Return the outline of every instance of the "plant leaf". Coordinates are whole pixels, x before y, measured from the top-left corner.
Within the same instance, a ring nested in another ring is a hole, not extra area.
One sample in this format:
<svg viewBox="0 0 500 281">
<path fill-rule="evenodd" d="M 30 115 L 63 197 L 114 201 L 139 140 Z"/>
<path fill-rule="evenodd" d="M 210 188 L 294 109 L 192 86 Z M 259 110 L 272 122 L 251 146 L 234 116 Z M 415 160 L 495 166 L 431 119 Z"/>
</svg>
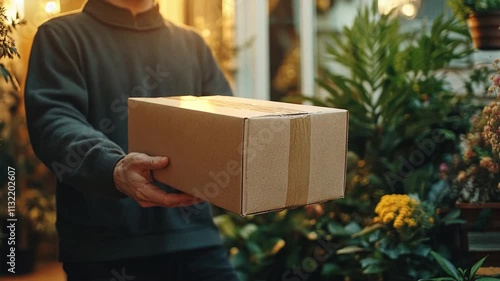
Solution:
<svg viewBox="0 0 500 281">
<path fill-rule="evenodd" d="M 459 274 L 458 271 L 452 263 L 442 256 L 436 252 L 432 251 L 431 250 L 431 254 L 445 272 L 451 276 L 456 280 L 460 280 Z"/>
<path fill-rule="evenodd" d="M 373 274 L 380 273 L 386 270 L 387 269 L 379 265 L 373 264 L 368 266 L 363 270 L 364 275 L 365 274 Z"/>
<path fill-rule="evenodd" d="M 381 261 L 377 259 L 370 257 L 369 258 L 365 258 L 361 260 L 360 259 L 360 263 L 363 269 L 371 265 L 376 265 L 381 263 Z"/>
<path fill-rule="evenodd" d="M 470 275 L 469 276 L 470 280 L 473 280 L 473 278 L 476 274 L 479 269 L 483 264 L 487 257 L 488 256 L 484 257 L 473 265 L 470 271 Z"/>
<path fill-rule="evenodd" d="M 365 227 L 364 229 L 359 232 L 352 234 L 353 239 L 354 238 L 365 235 L 372 232 L 376 230 L 384 227 L 384 224 L 380 223 L 378 223 L 373 225 Z"/>
<path fill-rule="evenodd" d="M 446 220 L 457 219 L 460 217 L 460 209 L 454 209 L 445 216 L 444 216 L 443 220 L 446 221 Z"/>
<path fill-rule="evenodd" d="M 451 219 L 446 221 L 445 220 L 445 225 L 458 224 L 464 224 L 466 221 L 462 219 Z"/>
<path fill-rule="evenodd" d="M 360 247 L 354 246 L 348 246 L 346 247 L 345 247 L 336 251 L 336 254 L 340 255 L 343 254 L 350 254 L 360 252 L 364 252 L 362 251 L 366 250 Z"/>
</svg>

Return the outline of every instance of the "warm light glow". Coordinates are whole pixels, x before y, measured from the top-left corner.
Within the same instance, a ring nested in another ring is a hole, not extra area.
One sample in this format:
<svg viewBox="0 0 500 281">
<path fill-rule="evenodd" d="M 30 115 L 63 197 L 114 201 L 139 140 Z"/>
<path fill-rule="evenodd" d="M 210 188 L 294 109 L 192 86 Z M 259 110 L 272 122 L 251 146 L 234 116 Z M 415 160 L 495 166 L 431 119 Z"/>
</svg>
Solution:
<svg viewBox="0 0 500 281">
<path fill-rule="evenodd" d="M 207 28 L 203 29 L 201 33 L 204 38 L 205 36 L 205 38 L 210 36 L 211 34 L 211 30 Z"/>
<path fill-rule="evenodd" d="M 222 0 L 222 11 L 223 17 L 227 18 L 231 18 L 234 17 L 235 1 L 237 0 Z"/>
<path fill-rule="evenodd" d="M 181 108 L 206 112 L 215 112 L 215 108 L 214 104 L 212 104 L 210 100 L 204 99 L 199 97 L 191 96 L 183 96 L 179 97 L 180 102 L 179 104 Z"/>
<path fill-rule="evenodd" d="M 388 14 L 394 9 L 398 8 L 400 4 L 398 0 L 378 0 L 378 9 L 379 13 L 386 15 Z"/>
<path fill-rule="evenodd" d="M 45 12 L 48 14 L 55 14 L 60 12 L 60 6 L 59 1 L 47 1 L 45 5 Z"/>
<path fill-rule="evenodd" d="M 170 21 L 181 24 L 185 24 L 186 20 L 185 18 L 186 12 L 187 0 L 155 0 L 155 2 L 159 4 L 160 13 L 167 19 Z M 65 0 L 68 1 L 75 1 L 73 0 Z"/>
<path fill-rule="evenodd" d="M 401 13 L 406 17 L 410 18 L 414 18 L 416 15 L 417 11 L 416 7 L 412 4 L 404 4 L 401 8 Z"/>
<path fill-rule="evenodd" d="M 421 0 L 378 0 L 378 7 L 379 13 L 386 15 L 393 11 L 397 11 L 397 13 L 409 19 L 415 18 L 417 14 L 421 4 Z"/>
<path fill-rule="evenodd" d="M 3 6 L 4 6 L 6 10 L 6 14 L 9 21 L 16 18 L 16 14 L 19 14 L 19 18 L 24 18 L 24 0 L 2 0 L 4 1 L 0 1 L 1 2 L 3 2 Z"/>
<path fill-rule="evenodd" d="M 21 19 L 24 18 L 24 0 L 15 0 L 16 11 Z"/>
<path fill-rule="evenodd" d="M 236 1 L 238 0 L 223 0 L 222 13 L 222 34 L 223 42 L 227 42 L 231 44 L 235 40 L 234 37 L 234 31 L 235 27 L 234 20 L 235 22 L 234 16 L 235 18 Z M 230 48 L 233 46 L 229 46 Z"/>
</svg>

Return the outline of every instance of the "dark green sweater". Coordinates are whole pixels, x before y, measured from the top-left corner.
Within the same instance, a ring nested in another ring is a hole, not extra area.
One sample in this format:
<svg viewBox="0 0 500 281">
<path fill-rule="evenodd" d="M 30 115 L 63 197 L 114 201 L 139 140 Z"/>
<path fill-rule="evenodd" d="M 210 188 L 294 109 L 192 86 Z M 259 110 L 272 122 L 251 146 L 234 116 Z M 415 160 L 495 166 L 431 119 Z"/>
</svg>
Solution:
<svg viewBox="0 0 500 281">
<path fill-rule="evenodd" d="M 118 160 L 122 158 L 127 150 L 127 98 L 134 96 L 162 96 L 215 94 L 230 95 L 231 90 L 202 38 L 192 30 L 167 22 L 161 17 L 157 6 L 146 12 L 134 16 L 127 10 L 112 5 L 102 0 L 90 0 L 82 12 L 53 19 L 40 27 L 34 41 L 30 58 L 25 95 L 25 102 L 29 132 L 35 154 L 57 175 L 57 228 L 60 240 L 60 260 L 67 262 L 74 261 L 101 261 L 158 254 L 220 244 L 219 234 L 213 223 L 209 206 L 199 206 L 200 214 L 184 217 L 179 208 L 141 208 L 136 202 L 116 190 L 113 181 L 113 169 Z"/>
</svg>

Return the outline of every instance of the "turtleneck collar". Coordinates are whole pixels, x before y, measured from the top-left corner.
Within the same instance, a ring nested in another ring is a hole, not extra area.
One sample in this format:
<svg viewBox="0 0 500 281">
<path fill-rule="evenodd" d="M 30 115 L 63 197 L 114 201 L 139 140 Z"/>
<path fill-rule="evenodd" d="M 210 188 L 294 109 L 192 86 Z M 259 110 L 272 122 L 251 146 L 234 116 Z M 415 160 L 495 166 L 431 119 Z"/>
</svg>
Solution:
<svg viewBox="0 0 500 281">
<path fill-rule="evenodd" d="M 87 13 L 98 20 L 107 24 L 119 27 L 131 29 L 140 31 L 158 28 L 165 25 L 164 20 L 159 12 L 158 4 L 155 4 L 151 9 L 134 16 L 128 9 L 116 6 L 104 0 L 89 0 L 84 7 L 83 11 Z"/>
</svg>

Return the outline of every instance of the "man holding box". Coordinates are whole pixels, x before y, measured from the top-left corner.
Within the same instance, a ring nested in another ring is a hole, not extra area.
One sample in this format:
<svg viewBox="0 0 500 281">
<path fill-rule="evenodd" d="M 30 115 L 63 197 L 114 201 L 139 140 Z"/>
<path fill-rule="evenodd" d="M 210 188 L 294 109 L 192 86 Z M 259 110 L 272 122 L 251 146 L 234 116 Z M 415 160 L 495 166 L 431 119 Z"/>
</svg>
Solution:
<svg viewBox="0 0 500 281">
<path fill-rule="evenodd" d="M 59 256 L 69 280 L 238 280 L 228 260 L 217 230 L 213 222 L 209 206 L 196 206 L 200 213 L 186 220 L 178 207 L 207 203 L 154 183 L 151 170 L 168 168 L 168 158 L 135 153 L 126 154 L 127 148 L 127 98 L 131 96 L 157 97 L 163 96 L 219 94 L 230 95 L 231 91 L 209 49 L 197 33 L 164 20 L 152 0 L 89 0 L 81 13 L 63 16 L 49 21 L 39 28 L 32 47 L 25 93 L 25 102 L 29 132 L 35 154 L 54 172 L 58 180 L 56 192 L 57 202 L 57 228 L 59 236 Z"/>
</svg>

